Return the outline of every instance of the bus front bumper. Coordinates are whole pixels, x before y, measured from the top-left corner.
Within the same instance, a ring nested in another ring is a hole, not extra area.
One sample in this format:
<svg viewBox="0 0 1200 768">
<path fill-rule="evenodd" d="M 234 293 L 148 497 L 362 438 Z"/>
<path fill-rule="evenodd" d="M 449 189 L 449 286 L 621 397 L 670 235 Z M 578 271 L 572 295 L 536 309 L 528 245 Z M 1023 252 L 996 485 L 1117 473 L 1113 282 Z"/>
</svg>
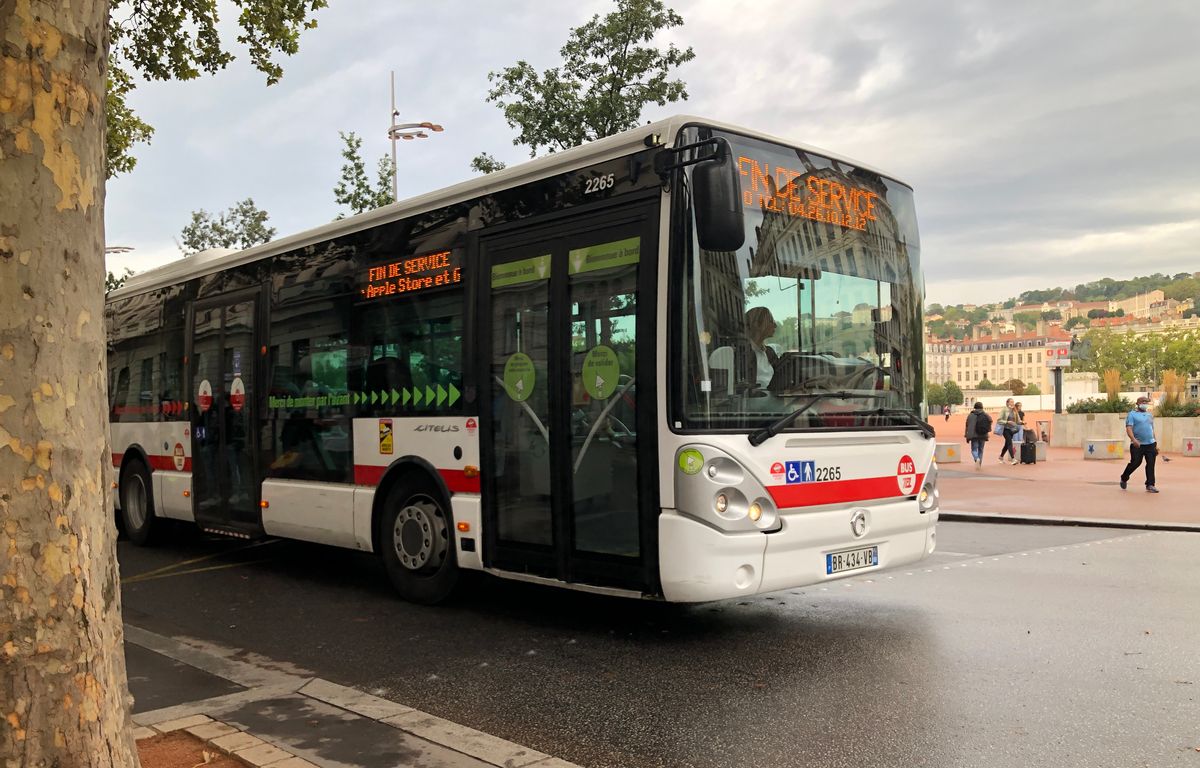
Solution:
<svg viewBox="0 0 1200 768">
<path fill-rule="evenodd" d="M 865 576 L 886 567 L 897 567 L 917 562 L 933 551 L 937 509 L 921 514 L 915 501 L 905 500 L 865 507 L 841 507 L 824 510 L 781 510 L 782 529 L 771 533 L 751 532 L 727 533 L 672 509 L 664 509 L 659 519 L 660 575 L 664 599 L 674 602 L 702 602 L 758 594 L 816 584 L 844 577 Z M 878 565 L 828 575 L 826 554 L 872 546 L 878 546 Z M 866 509 L 869 519 L 868 531 L 860 538 L 853 538 L 850 522 L 855 509 Z"/>
</svg>

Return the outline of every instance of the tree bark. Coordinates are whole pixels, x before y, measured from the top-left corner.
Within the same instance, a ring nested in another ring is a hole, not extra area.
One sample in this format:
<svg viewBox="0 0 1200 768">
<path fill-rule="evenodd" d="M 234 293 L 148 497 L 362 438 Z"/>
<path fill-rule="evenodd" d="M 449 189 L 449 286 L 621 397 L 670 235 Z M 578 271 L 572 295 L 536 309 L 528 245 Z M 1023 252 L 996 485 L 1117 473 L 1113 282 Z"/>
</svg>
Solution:
<svg viewBox="0 0 1200 768">
<path fill-rule="evenodd" d="M 108 0 L 0 0 L 0 717 L 0 762 L 5 766 L 136 766 L 125 667 L 110 483 L 103 315 L 104 85 Z"/>
</svg>

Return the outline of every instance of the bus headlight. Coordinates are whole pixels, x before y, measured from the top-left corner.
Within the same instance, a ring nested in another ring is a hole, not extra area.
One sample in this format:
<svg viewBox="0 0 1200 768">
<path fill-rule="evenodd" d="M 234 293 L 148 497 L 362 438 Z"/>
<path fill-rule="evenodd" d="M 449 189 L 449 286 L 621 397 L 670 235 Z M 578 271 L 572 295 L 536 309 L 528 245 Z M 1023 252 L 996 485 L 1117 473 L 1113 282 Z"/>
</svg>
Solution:
<svg viewBox="0 0 1200 768">
<path fill-rule="evenodd" d="M 715 508 L 718 513 L 723 515 L 726 511 L 728 507 L 728 498 L 726 494 L 722 493 L 717 496 L 715 504 Z"/>
<path fill-rule="evenodd" d="M 721 518 L 732 521 L 746 518 L 748 511 L 748 505 L 745 497 L 739 490 L 732 488 L 721 489 L 714 498 L 713 505 L 714 510 Z"/>
<path fill-rule="evenodd" d="M 938 507 L 940 495 L 935 482 L 928 479 L 922 488 L 918 496 L 919 507 L 921 512 L 925 513 L 929 512 Z"/>
<path fill-rule="evenodd" d="M 770 532 L 778 529 L 782 523 L 772 498 L 760 479 L 737 460 L 715 447 L 701 444 L 682 446 L 676 453 L 675 492 L 675 508 L 723 531 L 732 532 Z"/>
<path fill-rule="evenodd" d="M 758 522 L 762 516 L 762 506 L 757 502 L 752 502 L 748 510 L 748 516 L 751 521 Z"/>
</svg>

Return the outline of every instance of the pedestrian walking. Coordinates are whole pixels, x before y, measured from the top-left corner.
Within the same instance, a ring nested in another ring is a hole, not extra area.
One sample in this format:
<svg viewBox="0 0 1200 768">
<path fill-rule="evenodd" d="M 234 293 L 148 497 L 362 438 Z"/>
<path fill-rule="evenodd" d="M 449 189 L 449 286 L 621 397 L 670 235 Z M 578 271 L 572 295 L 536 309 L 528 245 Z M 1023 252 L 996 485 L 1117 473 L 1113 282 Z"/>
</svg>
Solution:
<svg viewBox="0 0 1200 768">
<path fill-rule="evenodd" d="M 943 405 L 943 413 L 945 421 L 949 420 L 951 413 L 951 408 L 949 404 Z"/>
<path fill-rule="evenodd" d="M 977 401 L 972 410 L 968 415 L 965 428 L 965 438 L 970 444 L 971 453 L 978 468 L 982 465 L 984 443 L 988 440 L 991 433 L 992 422 L 991 418 L 983 409 L 983 404 Z"/>
<path fill-rule="evenodd" d="M 1130 460 L 1120 478 L 1120 488 L 1124 490 L 1133 473 L 1145 462 L 1145 481 L 1146 491 L 1150 493 L 1158 493 L 1155 483 L 1155 463 L 1158 453 L 1153 424 L 1153 416 L 1149 411 L 1149 398 L 1144 395 L 1137 399 L 1135 409 L 1128 414 L 1126 421 L 1126 431 L 1131 441 L 1130 448 Z"/>
<path fill-rule="evenodd" d="M 1013 438 L 1019 427 L 1019 418 L 1015 406 L 1013 398 L 1007 398 L 1005 407 L 999 415 L 998 422 L 1002 429 L 1001 434 L 1005 440 L 1000 455 L 1000 461 L 1004 462 L 1006 453 L 1012 465 L 1016 465 L 1018 460 L 1013 447 Z"/>
</svg>

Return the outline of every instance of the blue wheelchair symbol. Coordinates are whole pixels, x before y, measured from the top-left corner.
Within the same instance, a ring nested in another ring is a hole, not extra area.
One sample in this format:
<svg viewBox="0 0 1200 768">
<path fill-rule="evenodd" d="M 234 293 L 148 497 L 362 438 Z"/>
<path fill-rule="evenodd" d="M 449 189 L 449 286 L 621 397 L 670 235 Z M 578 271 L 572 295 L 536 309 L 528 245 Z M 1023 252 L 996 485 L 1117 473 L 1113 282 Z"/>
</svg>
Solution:
<svg viewBox="0 0 1200 768">
<path fill-rule="evenodd" d="M 815 471 L 815 461 L 790 461 L 786 462 L 786 483 L 791 484 L 813 482 Z"/>
</svg>

